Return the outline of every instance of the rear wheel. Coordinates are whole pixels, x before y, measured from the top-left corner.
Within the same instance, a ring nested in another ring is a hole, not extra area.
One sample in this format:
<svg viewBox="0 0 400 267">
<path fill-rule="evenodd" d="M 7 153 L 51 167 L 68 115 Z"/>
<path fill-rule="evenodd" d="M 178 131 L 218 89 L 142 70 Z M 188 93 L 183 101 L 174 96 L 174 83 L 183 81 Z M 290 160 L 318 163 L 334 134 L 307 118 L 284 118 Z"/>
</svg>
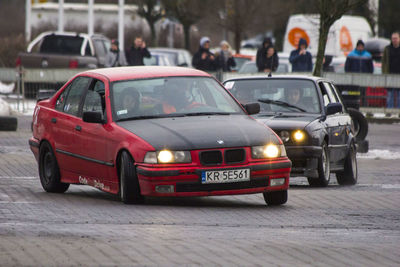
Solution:
<svg viewBox="0 0 400 267">
<path fill-rule="evenodd" d="M 66 183 L 62 183 L 60 180 L 60 173 L 57 161 L 52 148 L 48 142 L 43 142 L 40 147 L 39 152 L 39 170 L 40 180 L 43 188 L 46 192 L 57 193 L 63 193 L 68 190 L 70 184 Z"/>
<path fill-rule="evenodd" d="M 128 204 L 140 204 L 144 202 L 144 197 L 140 193 L 140 188 L 136 172 L 136 169 L 134 165 L 132 157 L 125 151 L 121 153 L 120 162 L 120 166 L 119 164 L 120 170 L 119 172 L 120 176 L 120 197 L 123 203 Z"/>
<path fill-rule="evenodd" d="M 356 154 L 356 148 L 354 144 L 352 144 L 348 152 L 348 154 L 345 160 L 344 169 L 343 171 L 336 173 L 337 182 L 341 185 L 355 185 L 357 182 L 358 176 L 358 172 Z"/>
<path fill-rule="evenodd" d="M 318 160 L 318 178 L 312 178 L 308 177 L 308 181 L 310 186 L 317 187 L 324 187 L 328 186 L 330 179 L 330 161 L 328 147 L 325 141 L 322 144 L 322 152 L 321 156 Z"/>
<path fill-rule="evenodd" d="M 288 198 L 287 190 L 283 190 L 285 191 L 275 191 L 263 193 L 263 196 L 265 201 L 267 205 L 272 206 L 281 205 L 286 203 Z"/>
</svg>

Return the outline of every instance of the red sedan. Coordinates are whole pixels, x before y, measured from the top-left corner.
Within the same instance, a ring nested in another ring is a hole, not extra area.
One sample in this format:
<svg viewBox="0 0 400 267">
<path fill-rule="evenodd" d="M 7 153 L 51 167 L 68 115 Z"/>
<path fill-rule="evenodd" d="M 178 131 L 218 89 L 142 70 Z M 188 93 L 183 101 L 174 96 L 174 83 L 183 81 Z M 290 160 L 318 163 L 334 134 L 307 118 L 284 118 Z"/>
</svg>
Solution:
<svg viewBox="0 0 400 267">
<path fill-rule="evenodd" d="M 286 203 L 291 165 L 282 142 L 271 129 L 247 115 L 259 112 L 259 103 L 241 106 L 210 74 L 191 69 L 175 67 L 123 67 L 85 71 L 69 80 L 52 98 L 38 102 L 33 117 L 33 134 L 28 143 L 38 162 L 41 184 L 46 192 L 64 193 L 71 184 L 86 184 L 107 192 L 118 194 L 124 203 L 142 203 L 145 196 L 200 196 L 263 193 L 267 205 L 278 205 Z"/>
</svg>

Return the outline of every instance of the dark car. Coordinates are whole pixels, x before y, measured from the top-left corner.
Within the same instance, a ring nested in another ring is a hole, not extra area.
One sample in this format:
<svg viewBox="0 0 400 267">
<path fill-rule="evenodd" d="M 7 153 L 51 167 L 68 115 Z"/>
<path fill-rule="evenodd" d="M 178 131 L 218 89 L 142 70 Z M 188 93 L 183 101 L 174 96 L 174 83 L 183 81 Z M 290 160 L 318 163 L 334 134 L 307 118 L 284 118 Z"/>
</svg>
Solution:
<svg viewBox="0 0 400 267">
<path fill-rule="evenodd" d="M 39 101 L 33 114 L 33 135 L 28 142 L 38 162 L 40 181 L 45 191 L 62 193 L 66 191 L 70 184 L 86 184 L 120 196 L 124 203 L 141 203 L 144 196 L 200 196 L 263 193 L 266 203 L 270 205 L 278 205 L 286 203 L 291 163 L 287 157 L 283 143 L 270 128 L 257 122 L 248 115 L 259 111 L 259 103 L 242 106 L 209 74 L 193 69 L 178 67 L 140 67 L 107 68 L 83 72 L 75 76 L 50 99 Z"/>
<path fill-rule="evenodd" d="M 342 185 L 352 185 L 357 183 L 356 141 L 353 135 L 352 121 L 344 106 L 340 95 L 332 82 L 323 78 L 291 75 L 292 76 L 252 77 L 230 79 L 224 82 L 225 87 L 242 103 L 246 103 L 258 101 L 261 106 L 261 112 L 253 116 L 259 121 L 269 126 L 280 136 L 284 143 L 289 157 L 292 162 L 291 176 L 306 176 L 311 186 L 328 186 L 330 179 L 330 172 L 336 173 L 338 183 Z"/>
</svg>

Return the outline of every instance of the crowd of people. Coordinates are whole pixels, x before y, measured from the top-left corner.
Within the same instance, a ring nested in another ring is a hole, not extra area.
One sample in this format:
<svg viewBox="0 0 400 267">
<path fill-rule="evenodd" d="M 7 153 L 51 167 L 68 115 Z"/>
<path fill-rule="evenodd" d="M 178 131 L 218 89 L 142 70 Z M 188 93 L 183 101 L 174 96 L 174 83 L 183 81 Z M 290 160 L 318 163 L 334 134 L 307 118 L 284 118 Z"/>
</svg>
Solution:
<svg viewBox="0 0 400 267">
<path fill-rule="evenodd" d="M 210 44 L 211 42 L 209 37 L 202 37 L 199 44 L 199 48 L 192 58 L 192 64 L 194 68 L 205 71 L 217 71 L 230 72 L 236 65 L 235 59 L 231 47 L 227 41 L 221 41 L 219 49 L 214 54 L 210 50 Z M 131 47 L 125 51 L 120 51 L 118 40 L 112 40 L 110 50 L 106 58 L 105 67 L 130 66 L 137 66 L 144 65 L 143 59 L 152 57 L 142 37 L 136 37 Z M 372 55 L 365 48 L 365 44 L 362 40 L 358 40 L 354 49 L 347 55 L 344 70 L 348 73 L 374 73 L 374 67 Z M 276 71 L 279 65 L 279 58 L 271 39 L 272 38 L 265 38 L 261 46 L 257 51 L 256 58 L 256 65 L 259 72 L 264 72 L 268 73 Z M 391 42 L 384 50 L 382 61 L 382 73 L 387 74 L 400 74 L 400 32 L 394 32 L 391 37 Z M 311 72 L 313 68 L 312 57 L 311 53 L 307 51 L 308 45 L 307 41 L 301 37 L 298 43 L 298 48 L 290 52 L 289 61 L 292 65 L 292 72 Z M 387 108 L 400 107 L 400 94 L 397 89 L 389 88 L 388 95 Z M 334 71 L 331 65 L 332 57 L 325 56 L 323 62 L 323 71 Z"/>
</svg>

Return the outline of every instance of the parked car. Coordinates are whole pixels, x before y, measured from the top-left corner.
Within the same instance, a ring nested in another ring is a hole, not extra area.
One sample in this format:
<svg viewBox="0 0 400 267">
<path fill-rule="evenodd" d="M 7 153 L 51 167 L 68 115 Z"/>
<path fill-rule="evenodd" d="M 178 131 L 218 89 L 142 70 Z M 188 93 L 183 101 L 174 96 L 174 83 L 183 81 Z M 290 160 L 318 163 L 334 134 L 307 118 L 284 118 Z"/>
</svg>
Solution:
<svg viewBox="0 0 400 267">
<path fill-rule="evenodd" d="M 330 173 L 336 173 L 337 182 L 342 185 L 352 185 L 357 183 L 356 141 L 353 132 L 352 121 L 343 103 L 340 95 L 331 81 L 323 78 L 315 77 L 287 75 L 269 77 L 265 76 L 234 78 L 224 82 L 225 87 L 243 104 L 250 102 L 258 101 L 261 106 L 261 112 L 253 116 L 259 121 L 271 127 L 281 138 L 285 145 L 288 156 L 292 162 L 291 176 L 306 176 L 311 186 L 328 186 L 330 179 Z"/>
<path fill-rule="evenodd" d="M 157 47 L 153 48 L 149 48 L 150 53 L 165 54 L 169 59 L 169 60 L 173 66 L 193 67 L 192 66 L 192 56 L 189 51 L 188 51 L 184 49 L 170 48 L 160 47 Z"/>
<path fill-rule="evenodd" d="M 231 69 L 234 71 L 239 71 L 244 64 L 248 62 L 253 61 L 254 63 L 255 58 L 256 57 L 252 55 L 240 54 L 235 54 L 233 55 L 236 65 L 236 66 Z"/>
<path fill-rule="evenodd" d="M 174 66 L 170 61 L 170 57 L 168 57 L 168 55 L 161 53 L 152 52 L 150 58 L 143 58 L 144 64 L 144 65 L 149 66 Z"/>
<path fill-rule="evenodd" d="M 51 98 L 38 102 L 33 115 L 33 137 L 28 141 L 38 163 L 40 180 L 45 191 L 61 193 L 66 191 L 70 184 L 86 184 L 120 196 L 124 203 L 142 203 L 145 196 L 200 196 L 263 193 L 266 203 L 270 205 L 278 205 L 286 203 L 291 163 L 287 157 L 283 143 L 270 128 L 255 121 L 247 114 L 255 114 L 260 108 L 258 102 L 241 106 L 210 74 L 193 69 L 173 67 L 140 67 L 108 68 L 88 71 L 78 74 L 68 82 Z"/>
<path fill-rule="evenodd" d="M 104 66 L 107 52 L 110 48 L 110 40 L 105 36 L 97 34 L 90 36 L 84 33 L 66 32 L 61 33 L 57 32 L 44 32 L 34 39 L 27 47 L 27 52 L 19 53 L 17 61 L 17 65 L 21 65 L 27 68 L 95 68 Z"/>
</svg>

